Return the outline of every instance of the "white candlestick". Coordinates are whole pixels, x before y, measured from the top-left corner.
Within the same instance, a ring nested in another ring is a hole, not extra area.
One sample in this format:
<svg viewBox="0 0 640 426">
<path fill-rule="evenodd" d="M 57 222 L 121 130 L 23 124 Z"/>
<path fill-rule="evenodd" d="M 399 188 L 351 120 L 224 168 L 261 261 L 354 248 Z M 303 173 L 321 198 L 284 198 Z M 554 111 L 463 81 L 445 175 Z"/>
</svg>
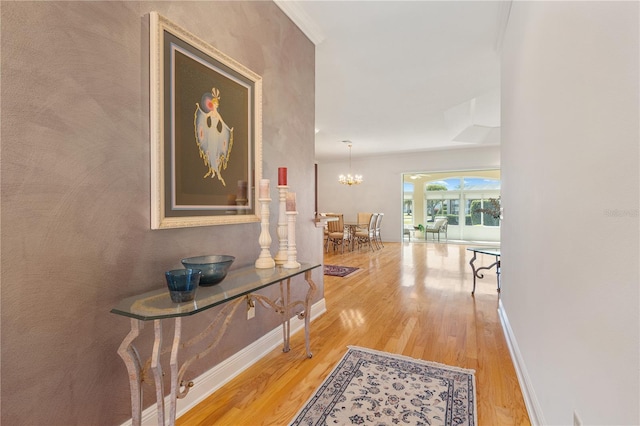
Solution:
<svg viewBox="0 0 640 426">
<path fill-rule="evenodd" d="M 285 185 L 278 185 L 279 195 L 279 210 L 277 234 L 279 241 L 279 250 L 275 257 L 275 263 L 282 266 L 287 260 L 287 231 L 286 206 L 286 195 L 289 187 Z"/>
<path fill-rule="evenodd" d="M 283 268 L 290 269 L 295 269 L 301 266 L 297 261 L 297 253 L 295 239 L 295 228 L 297 211 L 286 211 L 287 219 L 287 227 L 288 231 L 287 242 L 288 249 L 287 252 L 287 261 L 284 263 Z"/>
<path fill-rule="evenodd" d="M 261 247 L 261 253 L 255 263 L 255 267 L 261 269 L 272 268 L 275 266 L 275 262 L 271 256 L 270 251 L 271 239 L 269 231 L 269 219 L 270 213 L 269 208 L 270 198 L 264 198 L 260 197 L 259 201 L 261 205 L 261 231 L 259 239 L 259 243 Z M 262 194 L 262 180 L 260 191 Z"/>
</svg>

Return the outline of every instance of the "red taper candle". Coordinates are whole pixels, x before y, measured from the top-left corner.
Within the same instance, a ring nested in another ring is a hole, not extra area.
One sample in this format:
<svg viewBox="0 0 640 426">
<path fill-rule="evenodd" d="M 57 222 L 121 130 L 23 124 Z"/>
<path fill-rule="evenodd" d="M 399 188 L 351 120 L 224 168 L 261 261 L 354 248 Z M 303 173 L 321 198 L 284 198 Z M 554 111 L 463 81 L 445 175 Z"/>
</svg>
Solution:
<svg viewBox="0 0 640 426">
<path fill-rule="evenodd" d="M 287 168 L 285 167 L 279 167 L 278 170 L 278 185 L 282 186 L 286 186 L 287 184 Z"/>
</svg>

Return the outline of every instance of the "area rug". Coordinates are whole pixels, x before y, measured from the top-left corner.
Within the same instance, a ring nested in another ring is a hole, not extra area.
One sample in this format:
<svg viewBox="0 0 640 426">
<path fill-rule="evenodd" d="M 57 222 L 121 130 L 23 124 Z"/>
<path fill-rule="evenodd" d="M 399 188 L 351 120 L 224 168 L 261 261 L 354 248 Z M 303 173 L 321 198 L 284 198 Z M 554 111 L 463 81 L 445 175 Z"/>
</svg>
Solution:
<svg viewBox="0 0 640 426">
<path fill-rule="evenodd" d="M 475 390 L 475 371 L 363 348 L 350 346 L 346 354 L 289 425 L 397 425 L 477 425 Z"/>
<path fill-rule="evenodd" d="M 359 268 L 355 267 L 341 266 L 324 264 L 324 275 L 334 276 L 341 277 L 345 277 L 359 270 Z"/>
</svg>

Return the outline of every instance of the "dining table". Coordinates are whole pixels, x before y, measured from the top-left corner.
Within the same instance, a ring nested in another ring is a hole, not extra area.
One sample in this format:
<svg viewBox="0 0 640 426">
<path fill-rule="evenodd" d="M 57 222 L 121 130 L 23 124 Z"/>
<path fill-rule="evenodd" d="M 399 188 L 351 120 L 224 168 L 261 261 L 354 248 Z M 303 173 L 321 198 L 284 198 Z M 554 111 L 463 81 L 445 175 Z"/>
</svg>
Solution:
<svg viewBox="0 0 640 426">
<path fill-rule="evenodd" d="M 347 232 L 349 244 L 349 251 L 353 251 L 355 247 L 355 235 L 359 228 L 366 228 L 369 224 L 361 223 L 354 221 L 345 221 L 344 224 L 345 229 Z"/>
</svg>

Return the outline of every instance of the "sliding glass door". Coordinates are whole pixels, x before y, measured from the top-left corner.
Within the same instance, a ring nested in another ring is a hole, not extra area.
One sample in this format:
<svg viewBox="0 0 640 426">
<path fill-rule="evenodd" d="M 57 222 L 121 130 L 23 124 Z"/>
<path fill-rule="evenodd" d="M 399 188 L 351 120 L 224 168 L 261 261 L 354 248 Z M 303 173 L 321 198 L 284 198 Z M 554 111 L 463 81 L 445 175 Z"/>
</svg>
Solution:
<svg viewBox="0 0 640 426">
<path fill-rule="evenodd" d="M 488 170 L 486 171 L 474 171 L 439 173 L 405 174 L 404 195 L 403 199 L 404 227 L 409 228 L 421 225 L 425 226 L 439 218 L 446 218 L 448 223 L 448 230 L 447 235 L 450 240 L 500 242 L 500 232 L 499 202 L 500 194 L 500 175 L 499 170 Z"/>
</svg>

